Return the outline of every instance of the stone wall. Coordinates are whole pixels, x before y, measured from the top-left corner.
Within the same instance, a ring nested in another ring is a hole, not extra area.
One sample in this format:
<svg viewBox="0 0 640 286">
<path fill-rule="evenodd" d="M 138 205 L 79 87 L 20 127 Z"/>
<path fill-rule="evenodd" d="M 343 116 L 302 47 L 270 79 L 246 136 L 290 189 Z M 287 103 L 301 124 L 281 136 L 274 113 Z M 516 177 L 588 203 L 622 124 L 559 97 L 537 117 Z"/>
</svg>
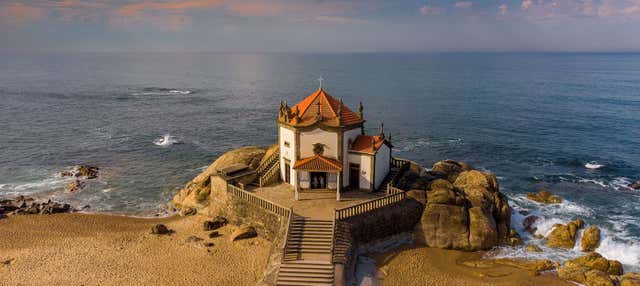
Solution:
<svg viewBox="0 0 640 286">
<path fill-rule="evenodd" d="M 423 210 L 423 205 L 414 199 L 408 198 L 401 202 L 376 209 L 366 213 L 348 218 L 344 220 L 336 221 L 336 240 L 334 246 L 333 262 L 335 266 L 335 285 L 351 285 L 355 270 L 356 254 L 355 252 L 358 246 L 394 235 L 412 231 L 421 218 Z"/>
</svg>

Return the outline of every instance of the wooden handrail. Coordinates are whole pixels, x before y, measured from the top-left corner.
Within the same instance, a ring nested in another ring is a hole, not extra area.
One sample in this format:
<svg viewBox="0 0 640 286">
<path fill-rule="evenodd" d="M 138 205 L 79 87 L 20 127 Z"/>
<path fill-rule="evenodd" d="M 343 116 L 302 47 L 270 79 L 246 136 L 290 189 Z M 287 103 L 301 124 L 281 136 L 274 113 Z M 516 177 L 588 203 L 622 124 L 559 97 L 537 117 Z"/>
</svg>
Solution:
<svg viewBox="0 0 640 286">
<path fill-rule="evenodd" d="M 406 192 L 400 192 L 395 194 L 390 194 L 383 197 L 370 200 L 359 203 L 354 205 L 339 209 L 335 209 L 334 213 L 335 219 L 341 220 L 358 215 L 375 210 L 382 207 L 393 204 L 403 201 L 406 197 Z"/>
<path fill-rule="evenodd" d="M 261 208 L 281 216 L 285 217 L 289 216 L 292 211 L 290 208 L 285 207 L 273 202 L 255 195 L 243 189 L 233 185 L 227 183 L 227 191 L 232 194 L 241 199 Z"/>
</svg>

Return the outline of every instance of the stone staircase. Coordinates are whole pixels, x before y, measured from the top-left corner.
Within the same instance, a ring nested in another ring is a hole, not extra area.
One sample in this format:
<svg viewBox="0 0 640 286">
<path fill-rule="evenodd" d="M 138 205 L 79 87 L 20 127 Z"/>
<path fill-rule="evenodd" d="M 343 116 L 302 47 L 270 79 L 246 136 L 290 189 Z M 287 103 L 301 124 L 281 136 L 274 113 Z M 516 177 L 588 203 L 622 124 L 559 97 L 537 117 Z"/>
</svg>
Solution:
<svg viewBox="0 0 640 286">
<path fill-rule="evenodd" d="M 386 190 L 388 184 L 399 174 L 400 170 L 399 168 L 393 167 L 389 169 L 389 172 L 383 181 L 379 186 L 377 191 L 382 191 Z"/>
<path fill-rule="evenodd" d="M 280 266 L 276 285 L 297 285 L 301 286 L 316 285 L 333 285 L 333 265 L 330 260 L 331 256 L 333 236 L 333 221 L 329 220 L 318 220 L 305 218 L 295 216 L 292 220 L 290 224 L 284 253 L 283 262 Z"/>
</svg>

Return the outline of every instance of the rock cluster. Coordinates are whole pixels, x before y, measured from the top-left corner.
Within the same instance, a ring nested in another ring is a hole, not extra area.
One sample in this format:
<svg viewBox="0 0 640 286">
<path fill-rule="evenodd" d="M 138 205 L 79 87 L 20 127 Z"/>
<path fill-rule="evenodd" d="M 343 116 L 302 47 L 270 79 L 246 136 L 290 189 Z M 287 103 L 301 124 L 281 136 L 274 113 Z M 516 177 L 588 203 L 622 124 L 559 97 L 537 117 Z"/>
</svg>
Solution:
<svg viewBox="0 0 640 286">
<path fill-rule="evenodd" d="M 98 177 L 99 168 L 94 166 L 84 165 L 79 165 L 69 170 L 62 171 L 59 176 L 66 177 L 75 177 L 76 179 L 72 181 L 68 184 L 66 188 L 67 192 L 76 192 L 82 190 L 86 185 L 85 179 L 94 179 Z"/>
<path fill-rule="evenodd" d="M 598 247 L 600 243 L 600 230 L 597 226 L 593 225 L 592 225 L 587 228 L 584 231 L 582 235 L 581 244 L 582 251 L 587 252 L 595 251 Z"/>
<path fill-rule="evenodd" d="M 635 181 L 637 182 L 634 182 L 628 185 L 629 188 L 636 190 L 640 190 L 640 181 Z"/>
<path fill-rule="evenodd" d="M 562 198 L 558 196 L 553 194 L 546 190 L 543 190 L 536 193 L 527 193 L 527 198 L 534 201 L 541 203 L 548 204 L 555 204 L 562 203 Z"/>
<path fill-rule="evenodd" d="M 203 228 L 206 232 L 207 231 L 215 230 L 227 224 L 228 223 L 227 219 L 221 216 L 217 216 L 211 221 L 205 221 L 203 224 Z"/>
<path fill-rule="evenodd" d="M 442 178 L 431 181 L 427 194 L 427 203 L 421 221 L 421 226 L 427 246 L 433 247 L 464 250 L 468 251 L 485 250 L 501 244 L 518 244 L 522 242 L 515 231 L 510 228 L 511 210 L 508 204 L 506 196 L 499 191 L 498 182 L 495 175 L 472 169 L 468 164 L 447 160 L 434 164 L 429 175 Z"/>
<path fill-rule="evenodd" d="M 167 235 L 172 233 L 173 232 L 169 229 L 163 224 L 157 224 L 152 227 L 151 232 L 152 234 L 161 235 Z"/>
<path fill-rule="evenodd" d="M 69 204 L 65 204 L 49 200 L 45 202 L 36 201 L 35 199 L 22 196 L 20 196 L 15 199 L 10 199 L 0 200 L 0 217 L 7 215 L 43 214 L 67 213 L 76 211 Z"/>
<path fill-rule="evenodd" d="M 623 268 L 621 263 L 615 260 L 608 260 L 596 252 L 592 252 L 584 256 L 566 261 L 563 266 L 558 269 L 558 276 L 563 279 L 587 285 L 616 285 L 617 278 L 613 279 L 611 276 L 623 275 Z"/>
</svg>

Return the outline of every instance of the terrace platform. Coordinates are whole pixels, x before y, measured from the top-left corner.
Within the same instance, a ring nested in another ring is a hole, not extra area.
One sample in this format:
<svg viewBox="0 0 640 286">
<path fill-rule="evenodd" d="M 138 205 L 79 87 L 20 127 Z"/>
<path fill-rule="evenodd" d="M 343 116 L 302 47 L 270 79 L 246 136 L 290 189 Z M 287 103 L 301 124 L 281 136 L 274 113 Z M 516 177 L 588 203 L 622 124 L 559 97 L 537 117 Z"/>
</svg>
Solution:
<svg viewBox="0 0 640 286">
<path fill-rule="evenodd" d="M 248 191 L 269 201 L 276 203 L 285 207 L 292 208 L 295 214 L 299 216 L 321 220 L 333 220 L 334 209 L 338 208 L 342 208 L 368 200 L 378 198 L 385 196 L 385 192 L 374 192 L 355 190 L 345 191 L 341 193 L 341 200 L 337 202 L 335 191 L 312 191 L 312 190 L 301 192 L 299 201 L 295 201 L 294 187 L 285 183 L 281 183 L 265 187 L 246 188 Z"/>
</svg>

